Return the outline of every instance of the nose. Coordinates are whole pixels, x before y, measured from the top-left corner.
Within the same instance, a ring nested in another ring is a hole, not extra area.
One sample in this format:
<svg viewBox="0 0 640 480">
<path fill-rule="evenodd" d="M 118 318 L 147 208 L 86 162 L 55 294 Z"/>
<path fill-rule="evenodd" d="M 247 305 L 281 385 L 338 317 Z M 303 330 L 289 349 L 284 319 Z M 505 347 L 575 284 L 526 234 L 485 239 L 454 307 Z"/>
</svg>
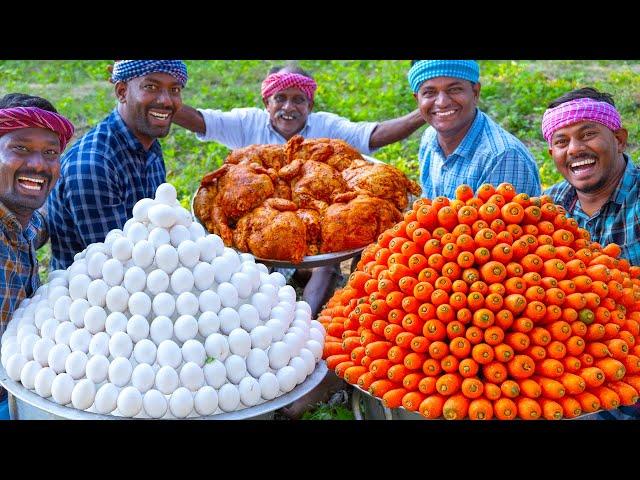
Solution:
<svg viewBox="0 0 640 480">
<path fill-rule="evenodd" d="M 171 96 L 167 90 L 165 89 L 159 89 L 158 95 L 157 95 L 156 99 L 156 103 L 163 106 L 167 106 L 172 104 L 172 101 Z"/>
<path fill-rule="evenodd" d="M 435 101 L 436 106 L 446 106 L 449 102 L 449 97 L 446 91 L 442 91 L 438 92 Z"/>
<path fill-rule="evenodd" d="M 584 144 L 579 138 L 575 137 L 570 137 L 569 142 L 567 149 L 567 154 L 570 156 L 575 156 L 583 152 L 585 148 Z"/>
<path fill-rule="evenodd" d="M 47 162 L 42 153 L 43 152 L 35 151 L 27 158 L 27 164 L 28 168 L 37 173 L 41 173 L 45 171 L 47 166 Z"/>
</svg>

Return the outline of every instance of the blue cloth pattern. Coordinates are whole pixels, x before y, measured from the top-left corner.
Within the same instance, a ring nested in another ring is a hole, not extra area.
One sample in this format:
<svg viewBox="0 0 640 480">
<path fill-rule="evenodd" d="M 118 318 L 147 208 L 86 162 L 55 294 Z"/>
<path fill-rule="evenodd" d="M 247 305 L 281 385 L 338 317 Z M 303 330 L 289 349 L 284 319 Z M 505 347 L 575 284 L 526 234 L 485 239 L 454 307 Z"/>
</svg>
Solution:
<svg viewBox="0 0 640 480">
<path fill-rule="evenodd" d="M 472 60 L 420 60 L 411 67 L 408 73 L 408 79 L 412 90 L 415 94 L 423 82 L 429 79 L 439 77 L 448 77 L 459 78 L 476 83 L 479 79 L 479 66 L 477 62 Z"/>
<path fill-rule="evenodd" d="M 60 178 L 47 200 L 48 224 L 52 247 L 51 269 L 65 269 L 72 264 L 74 255 L 93 243 L 102 242 L 110 230 L 123 227 L 126 220 L 132 217 L 133 206 L 142 198 L 153 198 L 155 191 L 160 184 L 165 182 L 166 172 L 161 147 L 156 139 L 147 152 L 127 126 L 115 108 L 110 115 L 76 142 L 62 157 Z"/>
<path fill-rule="evenodd" d="M 455 198 L 455 189 L 461 184 L 468 184 L 475 192 L 482 183 L 490 183 L 496 186 L 503 182 L 510 182 L 518 193 L 526 193 L 532 196 L 539 196 L 541 191 L 539 171 L 536 162 L 525 146 L 514 136 L 505 130 L 481 111 L 477 109 L 475 118 L 468 132 L 452 154 L 446 157 L 438 142 L 436 130 L 432 127 L 428 128 L 423 135 L 419 151 L 419 181 L 423 191 L 421 196 L 429 198 L 440 196 Z"/>
<path fill-rule="evenodd" d="M 186 64 L 180 60 L 119 60 L 114 63 L 111 81 L 114 83 L 118 81 L 127 81 L 133 78 L 146 75 L 150 73 L 157 72 L 167 73 L 173 76 L 185 86 L 188 78 Z"/>
</svg>

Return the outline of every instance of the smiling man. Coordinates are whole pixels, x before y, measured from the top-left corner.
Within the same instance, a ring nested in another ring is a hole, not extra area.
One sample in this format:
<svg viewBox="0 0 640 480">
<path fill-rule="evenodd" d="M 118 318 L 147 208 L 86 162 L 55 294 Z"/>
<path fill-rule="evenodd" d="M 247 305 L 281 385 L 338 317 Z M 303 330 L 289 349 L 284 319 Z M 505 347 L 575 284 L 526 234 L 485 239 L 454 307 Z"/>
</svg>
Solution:
<svg viewBox="0 0 640 480">
<path fill-rule="evenodd" d="M 484 183 L 498 184 L 508 182 L 514 185 L 516 191 L 534 196 L 540 194 L 540 178 L 536 163 L 529 151 L 518 139 L 498 125 L 477 107 L 481 88 L 478 63 L 471 60 L 415 60 L 408 74 L 408 80 L 424 119 L 430 126 L 423 135 L 418 155 L 420 181 L 424 197 L 444 196 L 455 199 L 455 189 L 461 184 L 468 184 L 475 190 Z"/>
<path fill-rule="evenodd" d="M 166 173 L 161 147 L 157 139 L 168 135 L 175 112 L 182 107 L 181 92 L 187 81 L 187 67 L 181 60 L 123 60 L 114 62 L 111 77 L 118 103 L 110 115 L 79 139 L 61 159 L 61 178 L 48 200 L 48 222 L 52 245 L 52 269 L 65 269 L 72 263 L 74 255 L 92 243 L 103 241 L 110 230 L 123 227 L 127 219 L 131 217 L 133 207 L 138 200 L 153 196 L 157 187 L 166 181 Z"/>
<path fill-rule="evenodd" d="M 588 230 L 592 240 L 604 245 L 614 242 L 622 248 L 621 256 L 627 259 L 634 265 L 640 265 L 640 175 L 640 171 L 625 152 L 628 133 L 622 126 L 621 119 L 611 95 L 588 87 L 572 91 L 551 102 L 543 115 L 542 132 L 549 145 L 549 152 L 565 180 L 549 188 L 545 193 L 551 195 L 558 204 L 562 205 L 581 227 Z"/>
</svg>

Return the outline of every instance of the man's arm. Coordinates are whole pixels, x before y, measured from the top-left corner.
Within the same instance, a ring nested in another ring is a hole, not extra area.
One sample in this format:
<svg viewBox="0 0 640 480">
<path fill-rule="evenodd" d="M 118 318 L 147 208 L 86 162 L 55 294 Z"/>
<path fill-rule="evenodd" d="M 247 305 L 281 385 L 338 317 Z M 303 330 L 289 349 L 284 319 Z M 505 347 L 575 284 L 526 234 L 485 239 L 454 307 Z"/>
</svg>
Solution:
<svg viewBox="0 0 640 480">
<path fill-rule="evenodd" d="M 379 123 L 373 131 L 370 138 L 369 143 L 370 150 L 376 149 L 403 139 L 408 136 L 426 123 L 418 109 L 404 116 Z"/>
<path fill-rule="evenodd" d="M 188 105 L 184 105 L 173 115 L 173 123 L 174 123 L 191 131 L 196 133 L 203 134 L 206 132 L 206 128 L 204 119 L 201 113 L 196 109 Z"/>
</svg>

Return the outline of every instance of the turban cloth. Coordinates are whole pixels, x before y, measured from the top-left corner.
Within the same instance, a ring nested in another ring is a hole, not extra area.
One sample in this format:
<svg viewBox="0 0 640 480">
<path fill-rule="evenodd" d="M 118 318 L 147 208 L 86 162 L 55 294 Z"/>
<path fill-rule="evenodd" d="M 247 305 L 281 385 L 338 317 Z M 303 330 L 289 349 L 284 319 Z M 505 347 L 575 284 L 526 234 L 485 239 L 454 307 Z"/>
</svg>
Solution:
<svg viewBox="0 0 640 480">
<path fill-rule="evenodd" d="M 472 60 L 420 60 L 413 65 L 408 73 L 408 80 L 413 92 L 416 93 L 423 82 L 432 78 L 441 77 L 450 77 L 459 78 L 476 83 L 479 79 L 479 66 L 477 62 Z"/>
<path fill-rule="evenodd" d="M 588 98 L 579 98 L 546 110 L 543 116 L 542 123 L 542 135 L 551 147 L 551 140 L 553 133 L 560 129 L 573 124 L 584 121 L 591 121 L 602 124 L 611 130 L 615 131 L 621 128 L 621 119 L 619 114 L 615 107 L 607 102 L 603 102 Z"/>
<path fill-rule="evenodd" d="M 186 65 L 180 60 L 119 60 L 114 63 L 112 75 L 110 80 L 113 84 L 119 81 L 129 81 L 130 79 L 146 75 L 150 73 L 158 72 L 167 73 L 173 76 L 185 87 L 188 78 Z"/>
<path fill-rule="evenodd" d="M 263 100 L 282 90 L 292 87 L 299 88 L 312 102 L 317 88 L 316 82 L 311 78 L 295 73 L 285 72 L 287 73 L 276 73 L 268 75 L 262 83 L 261 93 Z"/>
<path fill-rule="evenodd" d="M 60 142 L 60 148 L 62 152 L 74 133 L 74 126 L 68 119 L 56 113 L 36 107 L 10 107 L 12 108 L 0 109 L 0 135 L 19 129 L 30 128 L 41 128 L 50 130 L 54 132 L 58 135 Z"/>
</svg>

